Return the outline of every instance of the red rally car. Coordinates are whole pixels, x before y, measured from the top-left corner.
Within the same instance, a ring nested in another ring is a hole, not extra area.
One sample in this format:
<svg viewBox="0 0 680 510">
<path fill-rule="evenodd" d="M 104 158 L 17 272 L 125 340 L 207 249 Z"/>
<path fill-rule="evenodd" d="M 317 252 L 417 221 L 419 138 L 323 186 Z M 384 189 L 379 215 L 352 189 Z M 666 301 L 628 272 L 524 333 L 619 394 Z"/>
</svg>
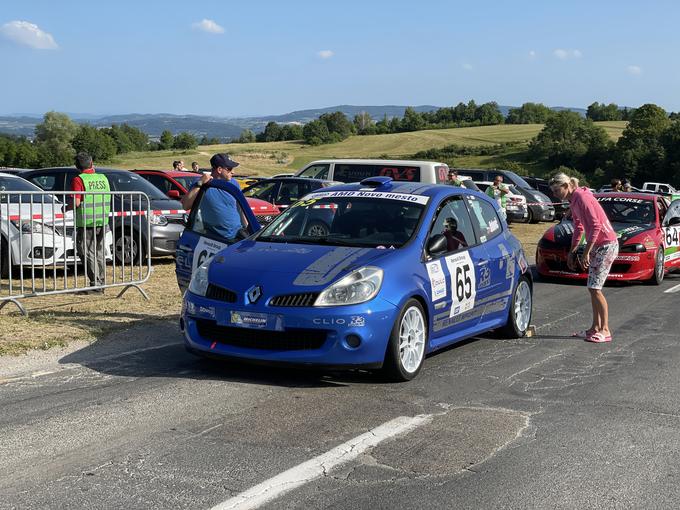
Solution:
<svg viewBox="0 0 680 510">
<path fill-rule="evenodd" d="M 194 172 L 154 170 L 133 170 L 133 172 L 139 175 L 153 184 L 171 198 L 180 199 L 202 175 Z M 264 226 L 271 222 L 280 212 L 278 207 L 270 203 L 260 199 L 247 197 L 246 199 L 257 219 L 260 224 Z"/>
<path fill-rule="evenodd" d="M 680 200 L 676 200 L 669 205 L 663 197 L 657 195 L 638 193 L 599 193 L 594 195 L 603 208 L 617 234 L 619 241 L 619 254 L 612 266 L 608 280 L 641 280 L 660 285 L 666 272 L 680 267 Z M 574 228 L 571 220 L 565 219 L 546 231 L 538 244 L 536 255 L 536 264 L 538 272 L 541 276 L 575 279 L 587 279 L 587 273 L 571 271 L 567 266 L 567 256 L 571 245 Z M 585 239 L 581 238 L 579 252 L 585 249 Z"/>
</svg>

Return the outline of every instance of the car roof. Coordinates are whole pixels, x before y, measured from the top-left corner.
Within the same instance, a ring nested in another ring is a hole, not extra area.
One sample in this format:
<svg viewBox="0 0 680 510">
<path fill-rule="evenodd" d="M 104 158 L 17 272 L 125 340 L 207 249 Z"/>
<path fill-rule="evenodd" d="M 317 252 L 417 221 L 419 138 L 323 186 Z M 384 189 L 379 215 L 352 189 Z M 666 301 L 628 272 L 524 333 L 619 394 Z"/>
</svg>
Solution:
<svg viewBox="0 0 680 510">
<path fill-rule="evenodd" d="M 260 184 L 264 182 L 272 181 L 279 182 L 308 182 L 329 183 L 338 182 L 333 180 L 322 179 L 303 177 L 296 177 L 291 176 L 287 177 L 274 177 L 264 178 L 260 180 L 254 184 Z"/>
<path fill-rule="evenodd" d="M 32 173 L 48 171 L 65 171 L 63 170 L 72 171 L 79 171 L 73 166 L 65 166 L 63 167 L 48 167 L 37 169 L 31 170 L 27 170 L 26 173 Z M 120 169 L 116 169 L 112 168 L 95 166 L 95 170 L 98 172 L 130 172 L 130 170 Z"/>
<path fill-rule="evenodd" d="M 182 176 L 191 177 L 197 177 L 197 178 L 201 177 L 201 174 L 196 172 L 181 171 L 173 170 L 151 169 L 135 169 L 131 171 L 136 173 L 141 172 L 148 172 L 165 175 L 172 177 L 184 177 Z"/>
<path fill-rule="evenodd" d="M 313 164 L 327 163 L 354 164 L 371 164 L 380 165 L 389 162 L 390 164 L 407 165 L 421 165 L 425 164 L 444 165 L 449 166 L 444 163 L 435 161 L 425 160 L 403 160 L 381 159 L 367 159 L 353 158 L 351 159 L 325 159 L 313 161 L 303 167 L 303 169 Z"/>
<path fill-rule="evenodd" d="M 2 177 L 6 177 L 20 179 L 22 178 L 16 174 L 10 173 L 8 173 L 0 171 L 0 176 Z"/>
</svg>

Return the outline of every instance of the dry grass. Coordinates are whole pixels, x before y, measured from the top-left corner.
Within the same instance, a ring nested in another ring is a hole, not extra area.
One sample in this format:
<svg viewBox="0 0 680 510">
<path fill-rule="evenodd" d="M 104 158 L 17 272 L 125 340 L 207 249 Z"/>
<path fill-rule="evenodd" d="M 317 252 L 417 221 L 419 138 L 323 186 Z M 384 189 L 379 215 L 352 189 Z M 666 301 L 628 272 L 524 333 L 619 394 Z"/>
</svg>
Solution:
<svg viewBox="0 0 680 510">
<path fill-rule="evenodd" d="M 155 320 L 176 321 L 181 308 L 181 295 L 175 279 L 173 258 L 153 259 L 153 272 L 143 287 L 151 299 L 147 301 L 134 289 L 129 289 L 122 298 L 116 299 L 119 289 L 110 289 L 102 296 L 67 294 L 25 299 L 21 301 L 30 313 L 28 317 L 21 316 L 13 305 L 9 304 L 0 312 L 1 329 L 0 334 L 0 355 L 21 355 L 32 349 L 46 349 L 56 346 L 63 346 L 74 341 L 94 341 L 108 333 L 125 330 L 131 326 L 145 323 L 152 327 Z M 528 260 L 533 261 L 537 242 L 550 224 L 540 223 L 535 225 L 513 224 L 510 229 L 522 241 Z"/>
</svg>

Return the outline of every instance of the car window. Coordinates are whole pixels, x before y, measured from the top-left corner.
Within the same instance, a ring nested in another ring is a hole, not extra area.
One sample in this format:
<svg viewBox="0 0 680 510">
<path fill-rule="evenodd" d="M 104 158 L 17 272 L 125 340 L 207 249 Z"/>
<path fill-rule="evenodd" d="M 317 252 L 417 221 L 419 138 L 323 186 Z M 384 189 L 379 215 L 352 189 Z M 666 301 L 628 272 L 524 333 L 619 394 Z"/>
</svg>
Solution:
<svg viewBox="0 0 680 510">
<path fill-rule="evenodd" d="M 47 191 L 64 191 L 63 183 L 64 179 L 64 173 L 59 172 L 59 173 L 42 174 L 34 175 L 36 174 L 30 176 L 28 179 L 40 188 Z"/>
<path fill-rule="evenodd" d="M 299 176 L 304 177 L 314 178 L 321 179 L 327 179 L 328 177 L 330 166 L 329 164 L 319 164 L 317 165 L 313 165 L 305 169 Z"/>
<path fill-rule="evenodd" d="M 258 183 L 246 188 L 243 192 L 246 197 L 256 198 L 272 203 L 274 202 L 275 194 L 279 183 L 276 181 L 270 181 L 268 182 Z"/>
<path fill-rule="evenodd" d="M 656 201 L 659 213 L 659 222 L 663 221 L 667 211 L 667 207 L 664 201 L 665 200 L 658 199 Z"/>
<path fill-rule="evenodd" d="M 101 172 L 107 177 L 112 191 L 134 191 L 143 192 L 151 199 L 166 200 L 167 196 L 155 186 L 138 175 L 132 172 L 124 171 L 117 171 L 113 172 L 109 171 L 107 172 Z"/>
<path fill-rule="evenodd" d="M 215 187 L 201 190 L 191 210 L 187 227 L 188 229 L 201 235 L 221 240 L 232 239 L 237 229 L 248 230 L 249 224 L 246 216 L 237 200 L 225 190 Z"/>
<path fill-rule="evenodd" d="M 174 179 L 180 183 L 185 189 L 187 191 L 190 190 L 193 185 L 200 179 L 200 174 L 195 176 L 184 176 L 174 177 Z M 182 195 L 185 191 L 177 188 Z"/>
<path fill-rule="evenodd" d="M 142 174 L 141 177 L 142 177 L 150 182 L 159 189 L 165 194 L 172 189 L 171 181 L 165 178 L 164 176 L 155 174 Z"/>
<path fill-rule="evenodd" d="M 342 164 L 336 163 L 335 166 L 333 180 L 347 183 L 352 182 L 358 182 L 369 177 L 382 176 L 390 177 L 396 181 L 411 181 L 420 182 L 421 171 L 419 167 L 411 166 L 389 165 L 353 164 Z"/>
<path fill-rule="evenodd" d="M 16 178 L 0 176 L 0 203 L 20 203 L 24 204 L 37 203 L 51 203 L 55 201 L 54 196 L 45 193 L 20 195 L 10 193 L 13 192 L 38 192 L 42 191 L 39 187 L 21 178 Z"/>
<path fill-rule="evenodd" d="M 281 184 L 277 198 L 275 203 L 278 205 L 290 205 L 296 202 L 310 191 L 309 186 L 305 186 L 305 183 L 295 182 L 288 182 L 284 181 Z"/>
<path fill-rule="evenodd" d="M 435 182 L 439 184 L 446 184 L 448 180 L 448 173 L 449 169 L 448 165 L 436 165 L 435 168 Z"/>
<path fill-rule="evenodd" d="M 425 205 L 402 200 L 365 198 L 357 196 L 325 196 L 317 198 L 312 194 L 289 208 L 261 231 L 256 239 L 269 242 L 321 244 L 368 247 L 383 249 L 397 249 L 413 237 Z"/>
<path fill-rule="evenodd" d="M 486 242 L 502 232 L 502 224 L 494 206 L 488 202 L 474 197 L 468 197 L 468 203 L 473 224 L 481 242 Z"/>
<path fill-rule="evenodd" d="M 654 205 L 651 200 L 647 200 L 623 197 L 598 197 L 597 199 L 604 211 L 610 221 L 614 223 L 627 223 L 641 225 L 651 225 L 655 220 Z"/>
<path fill-rule="evenodd" d="M 447 252 L 451 252 L 466 248 L 477 244 L 475 235 L 471 220 L 463 197 L 459 196 L 447 200 L 441 205 L 433 223 L 430 233 L 430 239 L 438 235 L 443 235 L 447 241 Z"/>
</svg>

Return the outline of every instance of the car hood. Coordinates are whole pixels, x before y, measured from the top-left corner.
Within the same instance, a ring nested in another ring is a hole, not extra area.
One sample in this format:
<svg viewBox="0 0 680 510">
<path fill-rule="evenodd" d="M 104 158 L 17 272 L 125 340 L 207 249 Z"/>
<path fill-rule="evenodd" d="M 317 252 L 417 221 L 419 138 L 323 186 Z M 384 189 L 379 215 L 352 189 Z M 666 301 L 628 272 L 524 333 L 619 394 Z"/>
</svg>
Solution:
<svg viewBox="0 0 680 510">
<path fill-rule="evenodd" d="M 558 224 L 548 229 L 544 234 L 543 238 L 559 245 L 567 247 L 571 245 L 573 232 L 573 223 L 570 221 L 563 221 Z M 646 225 L 632 225 L 628 223 L 613 223 L 612 226 L 621 244 L 625 243 L 637 236 L 655 230 L 654 226 Z"/>
<path fill-rule="evenodd" d="M 266 201 L 252 197 L 246 197 L 246 200 L 254 213 L 254 214 L 258 215 L 267 214 L 277 214 L 280 212 L 278 207 Z"/>
<path fill-rule="evenodd" d="M 269 277 L 293 286 L 290 290 L 295 291 L 295 285 L 301 293 L 305 291 L 304 287 L 325 286 L 355 269 L 371 264 L 378 264 L 379 260 L 390 256 L 396 250 L 383 249 L 284 243 L 271 243 L 246 240 L 220 252 L 214 259 L 210 267 L 210 280 L 217 283 L 232 281 L 266 281 Z"/>
</svg>

